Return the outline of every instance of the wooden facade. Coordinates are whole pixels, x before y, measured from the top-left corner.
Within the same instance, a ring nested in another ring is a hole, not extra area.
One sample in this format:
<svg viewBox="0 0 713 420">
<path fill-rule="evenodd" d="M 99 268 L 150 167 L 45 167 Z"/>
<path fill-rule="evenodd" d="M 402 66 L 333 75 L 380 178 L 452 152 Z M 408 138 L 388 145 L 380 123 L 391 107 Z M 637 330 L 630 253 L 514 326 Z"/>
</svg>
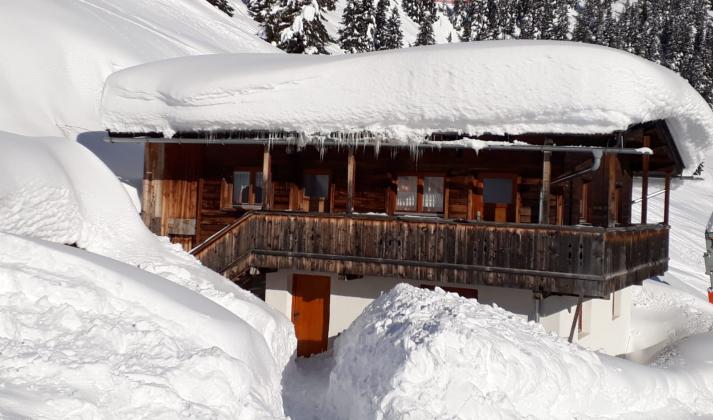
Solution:
<svg viewBox="0 0 713 420">
<path fill-rule="evenodd" d="M 206 265 L 235 279 L 248 272 L 285 269 L 340 273 L 347 277 L 382 276 L 466 284 L 480 284 L 531 289 L 542 293 L 607 297 L 609 293 L 666 271 L 668 258 L 668 226 L 664 225 L 631 225 L 633 177 L 659 175 L 670 177 L 681 170 L 680 160 L 664 123 L 658 122 L 635 127 L 625 133 L 596 136 L 531 135 L 517 138 L 531 145 L 579 146 L 583 149 L 546 152 L 535 150 L 475 150 L 467 148 L 436 148 L 416 150 L 355 145 L 323 148 L 252 144 L 202 144 L 197 140 L 146 141 L 143 221 L 154 231 L 193 251 Z M 650 147 L 654 154 L 621 153 Z M 588 146 L 601 151 L 601 160 L 586 151 Z"/>
</svg>

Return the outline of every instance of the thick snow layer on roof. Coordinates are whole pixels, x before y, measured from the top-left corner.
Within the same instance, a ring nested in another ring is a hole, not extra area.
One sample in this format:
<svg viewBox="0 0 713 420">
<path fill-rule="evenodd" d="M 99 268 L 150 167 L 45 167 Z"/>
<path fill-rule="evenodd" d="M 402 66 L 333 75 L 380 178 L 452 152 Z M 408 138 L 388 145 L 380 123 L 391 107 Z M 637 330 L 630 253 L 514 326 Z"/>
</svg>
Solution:
<svg viewBox="0 0 713 420">
<path fill-rule="evenodd" d="M 713 141 L 713 112 L 700 95 L 683 79 L 670 70 L 625 52 L 598 46 L 565 42 L 541 41 L 487 41 L 425 47 L 342 56 L 251 55 L 240 54 L 182 58 L 147 64 L 115 73 L 108 78 L 102 100 L 102 117 L 106 128 L 118 132 L 163 132 L 167 137 L 178 131 L 203 130 L 283 130 L 304 133 L 307 137 L 334 132 L 351 133 L 367 130 L 382 135 L 391 141 L 419 141 L 434 131 L 457 131 L 471 134 L 578 133 L 610 133 L 638 123 L 662 119 L 666 121 L 676 141 L 686 166 L 694 166 L 702 160 L 702 153 Z"/>
<path fill-rule="evenodd" d="M 99 100 L 105 79 L 111 73 L 124 68 L 151 61 L 188 55 L 235 52 L 280 52 L 276 48 L 256 37 L 259 27 L 248 15 L 243 1 L 231 2 L 236 9 L 236 15 L 231 18 L 204 0 L 187 1 L 181 0 L 23 0 L 3 2 L 0 18 L 0 64 L 0 130 L 27 135 L 75 137 L 78 133 L 102 129 L 98 110 Z"/>
<path fill-rule="evenodd" d="M 336 341 L 332 368 L 324 402 L 326 417 L 338 419 L 370 418 L 375 419 L 407 418 L 411 419 L 544 418 L 683 418 L 713 413 L 713 367 L 700 362 L 692 369 L 656 369 L 591 352 L 545 332 L 540 325 L 527 322 L 509 312 L 438 290 L 434 292 L 402 284 L 373 302 Z"/>
<path fill-rule="evenodd" d="M 120 181 L 90 152 L 78 143 L 60 138 L 31 138 L 0 132 L 0 232 L 63 244 L 74 244 L 89 252 L 64 258 L 72 252 L 42 244 L 32 250 L 32 243 L 4 235 L 0 243 L 9 245 L 0 249 L 0 263 L 6 263 L 6 272 L 20 271 L 35 275 L 34 283 L 51 284 L 58 282 L 70 288 L 75 274 L 89 288 L 92 281 L 108 277 L 114 282 L 130 282 L 120 288 L 131 295 L 130 300 L 148 311 L 161 311 L 164 305 L 186 305 L 187 313 L 197 313 L 196 306 L 232 316 L 229 321 L 214 320 L 199 314 L 190 319 L 167 314 L 165 318 L 179 324 L 185 330 L 206 332 L 206 348 L 215 347 L 230 356 L 216 356 L 215 361 L 196 359 L 197 366 L 174 372 L 167 368 L 163 372 L 151 371 L 159 377 L 171 374 L 209 378 L 225 367 L 233 372 L 224 379 L 214 378 L 221 383 L 219 393 L 213 393 L 208 385 L 194 387 L 189 380 L 182 383 L 185 392 L 194 393 L 207 392 L 197 404 L 228 405 L 228 417 L 235 417 L 237 407 L 252 403 L 252 398 L 261 399 L 272 415 L 281 411 L 279 395 L 279 375 L 293 353 L 296 345 L 292 325 L 286 318 L 251 294 L 201 265 L 197 260 L 163 238 L 158 238 L 146 229 Z M 236 358 L 255 372 L 256 382 L 253 392 L 250 376 L 245 376 L 245 382 L 229 382 L 238 378 L 232 362 L 222 362 L 223 357 Z M 83 317 L 77 328 L 89 328 L 88 323 L 102 321 L 100 308 L 85 309 L 70 302 L 68 310 L 81 312 Z M 176 343 L 162 342 L 159 328 L 155 335 L 146 335 L 145 340 L 156 340 L 156 345 L 180 348 L 182 341 L 193 342 L 194 336 L 180 338 L 181 331 L 176 330 Z M 45 293 L 31 294 L 29 289 L 16 290 L 3 283 L 0 294 L 28 294 L 27 300 L 41 299 Z M 54 294 L 62 289 L 52 288 L 46 298 L 61 309 L 72 294 Z M 0 317 L 0 341 L 5 337 L 12 346 L 19 346 L 22 336 L 4 335 L 5 318 Z M 105 334 L 115 334 L 116 353 L 123 351 L 121 346 L 127 331 L 120 329 Z M 243 359 L 237 351 L 242 345 L 246 354 L 260 354 L 257 359 Z M 166 301 L 156 298 L 159 293 L 152 289 L 151 284 L 168 293 Z M 111 290 L 98 292 L 99 297 L 113 292 L 111 299 L 126 297 Z M 20 246 L 32 255 L 26 259 L 13 250 Z M 241 326 L 230 333 L 220 326 L 226 323 Z M 149 282 L 139 292 L 132 279 Z M 122 262 L 121 267 L 108 266 L 107 259 L 101 256 Z M 125 316 L 132 320 L 131 306 L 124 305 Z M 7 353 L 0 350 L 0 369 Z M 140 346 L 142 337 L 128 337 Z M 41 335 L 38 340 L 54 340 L 49 335 Z M 107 357 L 114 357 L 111 349 L 104 349 Z M 45 272 L 57 272 L 56 277 L 46 277 Z M 42 328 L 33 321 L 27 328 Z M 188 289 L 172 287 L 168 280 Z M 47 358 L 62 356 L 49 351 Z M 95 369 L 111 369 L 100 363 Z M 104 391 L 110 393 L 113 388 L 102 385 Z M 97 294 L 91 291 L 88 299 L 95 299 Z M 95 288 L 104 288 L 104 283 L 98 282 Z M 86 264 L 88 272 L 80 270 Z M 0 278 L 6 278 L 6 273 L 0 273 Z"/>
</svg>

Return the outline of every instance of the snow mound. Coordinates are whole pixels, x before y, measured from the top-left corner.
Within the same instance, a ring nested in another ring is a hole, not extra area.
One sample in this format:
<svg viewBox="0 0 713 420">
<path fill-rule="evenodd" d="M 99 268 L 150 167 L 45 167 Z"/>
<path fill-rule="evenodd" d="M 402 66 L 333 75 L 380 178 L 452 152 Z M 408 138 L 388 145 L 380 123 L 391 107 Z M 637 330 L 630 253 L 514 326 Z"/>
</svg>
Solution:
<svg viewBox="0 0 713 420">
<path fill-rule="evenodd" d="M 433 132 L 461 132 L 476 136 L 481 134 L 570 133 L 610 133 L 638 123 L 663 119 L 668 124 L 686 166 L 692 170 L 702 160 L 704 151 L 713 143 L 713 112 L 702 97 L 682 78 L 668 69 L 625 52 L 594 45 L 551 41 L 488 41 L 433 46 L 339 56 L 259 55 L 240 54 L 182 58 L 143 65 L 115 73 L 108 78 L 100 107 L 105 128 L 117 132 L 160 132 L 169 137 L 178 131 L 258 130 L 299 132 L 309 140 L 318 140 L 331 133 L 354 134 L 369 130 L 385 141 L 420 142 Z"/>
<path fill-rule="evenodd" d="M 280 390 L 281 371 L 260 334 L 237 316 L 214 302 L 168 280 L 123 263 L 71 247 L 0 232 L 0 379 L 0 415 L 27 418 L 143 418 L 160 419 L 197 418 L 282 418 Z"/>
<path fill-rule="evenodd" d="M 520 318 L 499 308 L 482 305 L 441 290 L 429 291 L 402 284 L 373 302 L 335 342 L 335 365 L 331 372 L 324 407 L 334 418 L 387 419 L 567 418 L 630 417 L 678 417 L 713 413 L 713 368 L 704 366 L 695 371 L 676 369 L 663 370 L 637 365 L 628 361 L 597 354 L 569 343 L 545 332 L 539 324 L 525 322 Z"/>
<path fill-rule="evenodd" d="M 118 70 L 149 61 L 189 55 L 232 52 L 275 52 L 280 51 L 256 37 L 258 26 L 248 15 L 243 2 L 235 2 L 236 14 L 232 19 L 204 0 L 189 1 L 175 0 L 123 0 L 119 2 L 110 0 L 23 0 L 4 2 L 0 16 L 0 39 L 4 40 L 0 53 L 0 129 L 26 135 L 59 136 L 73 137 L 82 132 L 102 129 L 98 112 L 99 100 L 105 77 Z"/>
<path fill-rule="evenodd" d="M 292 325 L 286 318 L 251 294 L 203 266 L 194 258 L 169 242 L 167 238 L 158 238 L 145 227 L 120 182 L 98 158 L 78 143 L 60 138 L 31 138 L 0 132 L 0 179 L 0 231 L 65 244 L 75 244 L 82 249 L 120 261 L 158 275 L 195 291 L 233 312 L 261 334 L 277 365 L 282 369 L 293 354 L 296 344 Z"/>
</svg>

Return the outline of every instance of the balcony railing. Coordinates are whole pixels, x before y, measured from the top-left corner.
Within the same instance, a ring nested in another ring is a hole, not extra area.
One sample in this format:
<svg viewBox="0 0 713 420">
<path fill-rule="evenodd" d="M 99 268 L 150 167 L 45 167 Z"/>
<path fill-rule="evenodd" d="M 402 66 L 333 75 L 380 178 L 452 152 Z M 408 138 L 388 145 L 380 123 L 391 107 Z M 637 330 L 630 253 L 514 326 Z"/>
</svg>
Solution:
<svg viewBox="0 0 713 420">
<path fill-rule="evenodd" d="M 610 228 L 453 221 L 429 218 L 260 211 L 249 213 L 213 236 L 192 251 L 205 265 L 230 277 L 243 273 L 251 267 L 270 270 L 285 269 L 338 273 L 350 278 L 365 276 L 392 277 L 415 280 L 531 289 L 547 293 L 607 298 L 612 292 L 665 272 L 668 264 L 668 227 L 661 225 L 644 225 Z"/>
</svg>

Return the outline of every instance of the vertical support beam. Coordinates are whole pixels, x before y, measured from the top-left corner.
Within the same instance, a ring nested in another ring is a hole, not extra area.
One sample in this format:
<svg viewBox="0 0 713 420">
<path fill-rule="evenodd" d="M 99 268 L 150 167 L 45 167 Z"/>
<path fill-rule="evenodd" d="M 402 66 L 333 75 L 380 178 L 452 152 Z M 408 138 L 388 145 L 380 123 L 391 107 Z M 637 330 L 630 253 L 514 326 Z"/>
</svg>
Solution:
<svg viewBox="0 0 713 420">
<path fill-rule="evenodd" d="M 552 153 L 546 150 L 543 154 L 542 188 L 541 188 L 539 212 L 539 224 L 549 224 L 549 205 L 551 181 L 551 157 Z"/>
<path fill-rule="evenodd" d="M 349 214 L 353 213 L 354 209 L 355 180 L 356 163 L 355 160 L 354 151 L 352 147 L 349 147 L 348 151 L 347 174 L 347 197 L 346 212 Z"/>
<path fill-rule="evenodd" d="M 582 315 L 582 306 L 583 296 L 579 295 L 575 312 L 573 320 L 571 326 L 569 337 L 568 339 L 569 343 L 572 343 L 574 338 L 574 333 L 577 326 Z"/>
<path fill-rule="evenodd" d="M 272 167 L 270 147 L 269 145 L 264 145 L 262 176 L 263 174 L 263 197 L 262 210 L 270 210 L 272 206 L 273 195 L 272 180 Z"/>
<path fill-rule="evenodd" d="M 608 183 L 608 203 L 607 207 L 608 211 L 607 224 L 608 227 L 614 227 L 617 222 L 617 216 L 618 212 L 616 207 L 617 205 L 617 193 L 616 189 L 617 173 L 617 158 L 616 154 L 611 153 L 606 155 Z"/>
<path fill-rule="evenodd" d="M 664 218 L 663 222 L 667 227 L 669 224 L 669 217 L 670 201 L 671 173 L 667 171 L 665 178 L 665 182 L 664 213 Z"/>
<path fill-rule="evenodd" d="M 649 166 L 650 161 L 650 157 L 648 154 L 644 154 L 642 160 L 642 185 L 641 218 L 641 224 L 647 224 L 648 202 Z M 643 136 L 643 147 L 647 148 L 650 147 L 650 136 Z"/>
</svg>

